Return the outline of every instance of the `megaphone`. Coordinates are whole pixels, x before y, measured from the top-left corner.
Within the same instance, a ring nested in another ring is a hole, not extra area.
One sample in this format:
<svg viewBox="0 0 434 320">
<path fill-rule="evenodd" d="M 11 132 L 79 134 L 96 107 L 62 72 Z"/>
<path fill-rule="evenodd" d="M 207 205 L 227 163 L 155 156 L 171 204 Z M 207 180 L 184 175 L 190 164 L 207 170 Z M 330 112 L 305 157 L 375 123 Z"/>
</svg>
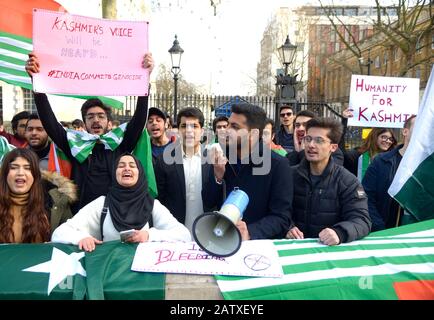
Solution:
<svg viewBox="0 0 434 320">
<path fill-rule="evenodd" d="M 192 231 L 194 239 L 201 249 L 210 254 L 215 256 L 224 257 L 230 256 L 236 253 L 239 249 L 241 245 L 241 235 L 236 225 L 238 221 L 242 216 L 249 202 L 249 196 L 244 192 L 236 187 L 229 195 L 220 210 L 221 211 L 208 212 L 201 215 L 196 218 L 193 224 Z"/>
</svg>

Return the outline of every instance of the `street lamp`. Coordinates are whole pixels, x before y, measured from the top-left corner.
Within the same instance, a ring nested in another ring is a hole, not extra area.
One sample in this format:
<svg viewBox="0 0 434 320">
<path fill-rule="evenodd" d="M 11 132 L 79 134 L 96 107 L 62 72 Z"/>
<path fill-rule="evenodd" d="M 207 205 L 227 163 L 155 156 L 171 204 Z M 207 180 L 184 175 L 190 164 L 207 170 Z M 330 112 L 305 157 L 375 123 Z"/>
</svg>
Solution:
<svg viewBox="0 0 434 320">
<path fill-rule="evenodd" d="M 280 61 L 285 65 L 285 71 L 284 75 L 281 74 L 276 76 L 276 102 L 275 119 L 276 127 L 280 127 L 280 105 L 296 102 L 296 91 L 295 86 L 297 82 L 296 79 L 297 75 L 292 76 L 288 74 L 288 67 L 292 62 L 296 54 L 297 46 L 290 43 L 289 36 L 288 35 L 283 45 L 277 49 L 279 55 Z"/>
<path fill-rule="evenodd" d="M 364 59 L 362 55 L 359 59 L 360 64 L 363 66 L 367 67 L 367 75 L 370 75 L 371 65 L 371 64 L 375 61 L 371 60 L 370 55 L 371 49 L 368 49 L 368 58 L 365 64 Z"/>
<path fill-rule="evenodd" d="M 177 86 L 178 76 L 180 72 L 180 69 L 181 57 L 184 51 L 179 45 L 179 43 L 177 39 L 177 35 L 175 35 L 175 39 L 172 46 L 168 51 L 170 53 L 171 57 L 172 67 L 171 71 L 173 75 L 174 81 L 174 116 L 173 114 L 174 119 L 176 119 L 177 113 Z"/>
<path fill-rule="evenodd" d="M 290 43 L 289 36 L 289 34 L 286 39 L 284 44 L 280 47 L 278 49 L 279 58 L 285 66 L 285 75 L 289 74 L 288 73 L 288 68 L 289 64 L 291 64 L 295 55 L 297 48 L 297 46 Z"/>
</svg>

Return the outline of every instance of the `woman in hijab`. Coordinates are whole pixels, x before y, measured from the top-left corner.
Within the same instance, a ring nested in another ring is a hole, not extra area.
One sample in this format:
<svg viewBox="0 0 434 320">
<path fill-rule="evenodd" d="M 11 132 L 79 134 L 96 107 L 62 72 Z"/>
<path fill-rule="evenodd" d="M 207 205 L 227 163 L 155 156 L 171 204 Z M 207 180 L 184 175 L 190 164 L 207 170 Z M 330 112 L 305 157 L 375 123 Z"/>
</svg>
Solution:
<svg viewBox="0 0 434 320">
<path fill-rule="evenodd" d="M 152 198 L 148 192 L 148 187 L 143 168 L 139 160 L 131 154 L 124 154 L 119 157 L 113 170 L 112 175 L 113 184 L 107 195 L 99 197 L 85 206 L 71 219 L 57 228 L 52 235 L 52 241 L 78 245 L 80 250 L 93 251 L 96 245 L 106 241 L 116 240 L 120 239 L 120 232 L 128 230 L 134 230 L 126 240 L 127 242 L 166 241 L 191 241 L 191 236 L 187 228 L 176 220 L 168 210 L 159 201 Z"/>
<path fill-rule="evenodd" d="M 0 171 L 0 243 L 39 243 L 48 241 L 50 236 L 50 225 L 47 211 L 44 205 L 45 201 L 38 158 L 31 150 L 18 148 L 11 151 L 4 158 Z"/>
</svg>

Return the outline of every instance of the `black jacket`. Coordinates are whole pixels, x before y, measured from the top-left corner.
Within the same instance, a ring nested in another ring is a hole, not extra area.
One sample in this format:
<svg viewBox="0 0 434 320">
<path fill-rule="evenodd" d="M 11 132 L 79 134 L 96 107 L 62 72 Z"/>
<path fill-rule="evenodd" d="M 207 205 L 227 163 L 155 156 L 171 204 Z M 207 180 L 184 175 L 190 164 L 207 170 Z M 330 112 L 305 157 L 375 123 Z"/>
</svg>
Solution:
<svg viewBox="0 0 434 320">
<path fill-rule="evenodd" d="M 246 222 L 249 233 L 251 239 L 264 239 L 283 238 L 289 227 L 290 218 L 292 207 L 292 195 L 293 191 L 292 176 L 292 171 L 287 160 L 274 152 L 268 151 L 268 156 L 266 151 L 264 158 L 271 161 L 270 173 L 266 174 L 253 174 L 253 170 L 261 168 L 262 163 L 256 165 L 251 161 L 247 164 L 231 164 L 227 163 L 224 178 L 227 196 L 236 187 L 247 193 L 249 197 L 249 202 L 242 219 Z M 216 183 L 213 169 L 212 168 L 205 186 L 202 191 L 202 197 L 205 205 L 209 207 L 221 207 L 223 203 L 223 186 Z M 261 142 L 260 146 L 262 154 L 263 151 Z M 267 158 L 271 154 L 271 159 Z"/>
<path fill-rule="evenodd" d="M 372 227 L 373 231 L 382 230 L 386 228 L 396 227 L 397 220 L 399 212 L 399 204 L 388 194 L 388 190 L 393 180 L 399 165 L 402 158 L 399 152 L 403 145 L 401 145 L 390 151 L 378 154 L 373 160 L 369 166 L 362 181 L 363 186 L 368 196 L 368 202 L 369 212 L 373 225 Z"/>
<path fill-rule="evenodd" d="M 345 150 L 343 154 L 344 154 L 344 162 L 343 166 L 349 171 L 356 176 L 358 175 L 358 161 L 361 154 L 363 154 L 358 151 L 358 147 L 347 151 Z"/>
<path fill-rule="evenodd" d="M 117 157 L 123 153 L 133 151 L 141 134 L 146 122 L 148 103 L 148 97 L 138 97 L 136 109 L 134 115 L 127 125 L 123 140 L 119 147 L 113 151 L 105 149 L 103 144 L 96 144 L 91 154 L 83 163 L 79 163 L 72 154 L 68 143 L 66 131 L 57 120 L 52 110 L 46 95 L 42 93 L 34 93 L 35 103 L 43 126 L 49 136 L 52 140 L 65 154 L 72 163 L 72 168 L 71 177 L 78 187 L 79 201 L 72 207 L 73 215 L 81 208 L 90 202 L 102 195 L 106 195 L 111 184 L 111 176 L 112 168 Z"/>
<path fill-rule="evenodd" d="M 296 226 L 303 232 L 305 238 L 317 238 L 320 231 L 326 228 L 331 228 L 337 232 L 341 242 L 349 242 L 364 237 L 370 232 L 371 222 L 368 211 L 367 197 L 362 187 L 357 178 L 344 168 L 336 164 L 331 157 L 326 168 L 321 176 L 319 183 L 314 187 L 311 183 L 309 162 L 305 159 L 295 168 L 294 177 L 293 224 L 291 227 Z"/>
<path fill-rule="evenodd" d="M 158 199 L 172 214 L 180 223 L 184 224 L 186 215 L 186 193 L 184 169 L 182 159 L 181 146 L 177 140 L 174 144 L 169 144 L 171 159 L 174 159 L 174 163 L 167 164 L 164 160 L 164 153 L 159 155 L 156 159 L 154 166 L 158 189 Z M 208 178 L 211 165 L 203 162 L 206 156 L 206 151 L 204 148 L 202 151 L 203 160 L 202 165 L 202 190 L 204 187 L 205 180 Z M 210 210 L 205 206 L 204 207 L 205 212 Z"/>
</svg>

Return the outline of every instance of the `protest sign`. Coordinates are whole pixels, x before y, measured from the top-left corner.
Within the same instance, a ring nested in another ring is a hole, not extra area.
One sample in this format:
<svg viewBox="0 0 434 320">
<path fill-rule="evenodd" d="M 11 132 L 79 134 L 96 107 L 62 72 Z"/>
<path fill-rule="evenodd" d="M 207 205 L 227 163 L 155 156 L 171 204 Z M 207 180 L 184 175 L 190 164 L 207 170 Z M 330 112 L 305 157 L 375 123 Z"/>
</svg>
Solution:
<svg viewBox="0 0 434 320">
<path fill-rule="evenodd" d="M 402 128 L 405 121 L 413 114 L 417 114 L 419 103 L 419 79 L 407 78 L 352 75 L 350 94 L 349 108 L 353 110 L 354 117 L 349 118 L 348 125 L 353 126 L 375 127 Z"/>
<path fill-rule="evenodd" d="M 33 87 L 36 92 L 82 95 L 103 95 L 118 96 L 137 95 L 141 96 L 148 95 L 149 71 L 142 67 L 143 55 L 148 52 L 148 22 L 115 21 L 81 16 L 60 12 L 34 9 L 33 16 L 33 38 L 34 52 L 39 59 L 41 72 L 34 74 Z"/>
</svg>

